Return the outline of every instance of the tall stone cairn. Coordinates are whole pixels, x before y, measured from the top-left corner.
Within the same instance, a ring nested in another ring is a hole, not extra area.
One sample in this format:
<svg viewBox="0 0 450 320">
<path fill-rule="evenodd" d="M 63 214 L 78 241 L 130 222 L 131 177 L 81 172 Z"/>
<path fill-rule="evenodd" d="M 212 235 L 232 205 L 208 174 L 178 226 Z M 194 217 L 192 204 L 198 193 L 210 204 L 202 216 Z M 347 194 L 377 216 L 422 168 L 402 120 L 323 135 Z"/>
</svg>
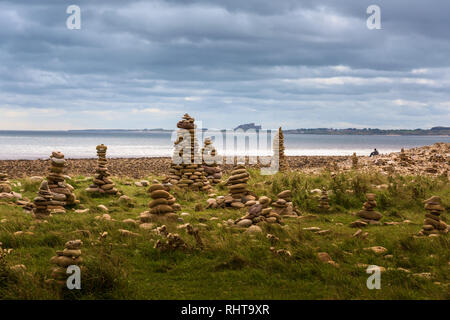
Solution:
<svg viewBox="0 0 450 320">
<path fill-rule="evenodd" d="M 56 256 L 54 256 L 50 259 L 50 263 L 56 265 L 52 270 L 51 277 L 50 281 L 62 286 L 66 285 L 67 278 L 68 276 L 67 272 L 67 268 L 72 265 L 80 266 L 83 260 L 81 256 L 81 247 L 83 243 L 81 240 L 74 240 L 66 242 L 64 249 L 56 252 Z"/>
<path fill-rule="evenodd" d="M 177 123 L 178 130 L 177 135 L 177 139 L 174 144 L 174 157 L 173 155 L 170 171 L 170 175 L 165 179 L 164 183 L 169 182 L 183 189 L 188 189 L 198 191 L 207 191 L 211 190 L 211 185 L 206 177 L 204 169 L 202 166 L 202 157 L 199 151 L 199 146 L 196 131 L 195 119 L 189 116 L 189 114 L 185 114 L 182 119 L 182 120 Z"/>
<path fill-rule="evenodd" d="M 274 140 L 274 144 L 273 146 L 274 152 L 274 156 L 278 158 L 279 164 L 279 171 L 283 171 L 287 169 L 287 161 L 285 156 L 284 135 L 281 127 L 280 127 L 276 136 Z"/>
<path fill-rule="evenodd" d="M 382 218 L 382 214 L 376 211 L 375 212 L 376 205 L 377 207 L 376 199 L 376 195 L 372 193 L 367 193 L 366 196 L 366 201 L 363 205 L 363 206 L 362 210 L 357 213 L 357 216 L 363 218 L 363 221 L 368 223 L 375 224 Z"/>
<path fill-rule="evenodd" d="M 33 213 L 34 218 L 39 219 L 43 219 L 47 218 L 50 214 L 50 210 L 49 207 L 53 205 L 52 201 L 53 199 L 52 194 L 48 186 L 48 182 L 44 180 L 41 184 L 38 192 L 37 197 L 34 198 Z"/>
<path fill-rule="evenodd" d="M 53 197 L 53 206 L 49 209 L 52 209 L 64 211 L 64 206 L 76 204 L 77 202 L 75 194 L 73 193 L 74 189 L 72 186 L 66 183 L 64 175 L 64 169 L 66 165 L 66 161 L 64 158 L 64 154 L 55 150 L 51 155 L 50 160 L 51 164 L 49 173 L 47 177 L 48 185 Z"/>
<path fill-rule="evenodd" d="M 432 197 L 422 202 L 426 205 L 424 207 L 427 212 L 425 215 L 424 224 L 422 229 L 419 233 L 419 235 L 427 235 L 427 236 L 443 234 L 448 233 L 448 229 L 447 224 L 440 219 L 440 217 L 445 211 L 444 207 L 443 207 L 441 202 L 441 198 L 437 196 L 432 196 Z"/>
<path fill-rule="evenodd" d="M 226 184 L 229 185 L 229 190 L 230 194 L 226 197 L 225 202 L 232 207 L 237 208 L 245 208 L 246 197 L 251 194 L 247 188 L 247 182 L 250 176 L 246 169 L 244 165 L 237 165 L 231 173 L 231 175 Z"/>
<path fill-rule="evenodd" d="M 318 208 L 322 211 L 327 211 L 330 209 L 328 193 L 324 186 L 321 191 L 321 195 L 319 199 L 319 203 Z"/>
<path fill-rule="evenodd" d="M 174 212 L 179 209 L 179 205 L 176 202 L 176 198 L 168 192 L 165 186 L 161 184 L 157 183 L 150 186 L 148 191 L 152 200 L 149 204 L 150 210 L 145 212 L 141 213 L 139 217 L 141 223 L 148 223 L 162 218 L 174 220 L 178 220 L 178 215 Z"/>
<path fill-rule="evenodd" d="M 358 164 L 358 158 L 356 154 L 356 152 L 354 152 L 351 158 L 352 162 L 352 168 L 355 169 L 357 168 Z"/>
<path fill-rule="evenodd" d="M 8 180 L 8 175 L 5 173 L 0 173 L 0 193 L 11 193 L 12 191 L 12 189 L 9 181 Z"/>
<path fill-rule="evenodd" d="M 207 178 L 210 184 L 213 185 L 217 184 L 221 182 L 222 174 L 222 169 L 218 166 L 217 161 L 217 152 L 210 138 L 206 138 L 204 141 L 204 146 L 202 149 L 202 165 L 205 172 Z"/>
<path fill-rule="evenodd" d="M 101 144 L 96 147 L 98 158 L 98 168 L 96 169 L 96 173 L 94 177 L 93 184 L 85 191 L 92 193 L 97 193 L 95 192 L 106 194 L 115 195 L 119 192 L 115 187 L 113 180 L 109 178 L 111 175 L 109 172 L 107 165 L 108 162 L 106 156 L 107 146 Z"/>
</svg>

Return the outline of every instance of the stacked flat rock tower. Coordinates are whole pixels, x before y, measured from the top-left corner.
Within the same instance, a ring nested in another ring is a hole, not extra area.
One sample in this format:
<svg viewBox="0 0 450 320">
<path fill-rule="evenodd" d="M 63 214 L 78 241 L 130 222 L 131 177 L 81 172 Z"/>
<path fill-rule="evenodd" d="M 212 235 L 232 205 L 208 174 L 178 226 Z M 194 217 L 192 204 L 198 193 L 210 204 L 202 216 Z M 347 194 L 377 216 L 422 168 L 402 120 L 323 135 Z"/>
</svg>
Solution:
<svg viewBox="0 0 450 320">
<path fill-rule="evenodd" d="M 422 202 L 425 204 L 425 208 L 428 212 L 425 215 L 424 224 L 422 229 L 419 233 L 419 235 L 436 235 L 446 233 L 448 232 L 448 228 L 445 222 L 441 221 L 440 217 L 444 212 L 445 210 L 441 202 L 441 198 L 437 196 L 434 196 Z"/>
<path fill-rule="evenodd" d="M 149 203 L 150 211 L 145 212 L 141 213 L 139 218 L 142 223 L 146 223 L 162 218 L 175 220 L 178 219 L 178 215 L 174 212 L 179 209 L 179 205 L 176 204 L 176 198 L 169 193 L 166 189 L 164 185 L 157 183 L 159 184 L 153 184 L 149 189 L 150 196 L 153 200 Z"/>
<path fill-rule="evenodd" d="M 51 163 L 50 172 L 47 177 L 48 185 L 49 188 L 52 193 L 54 206 L 50 209 L 64 210 L 64 205 L 71 205 L 76 204 L 77 200 L 75 194 L 73 193 L 74 189 L 72 186 L 66 183 L 64 174 L 64 169 L 66 165 L 66 161 L 63 153 L 56 151 L 52 153 L 50 159 Z"/>
<path fill-rule="evenodd" d="M 212 186 L 221 182 L 222 175 L 222 171 L 217 163 L 217 152 L 210 138 L 206 138 L 204 142 L 204 146 L 202 149 L 202 156 L 203 168 L 205 172 L 207 178 Z"/>
<path fill-rule="evenodd" d="M 96 193 L 96 192 L 101 193 L 107 194 L 116 195 L 118 192 L 113 181 L 109 178 L 110 176 L 107 165 L 108 162 L 106 158 L 107 146 L 101 144 L 96 147 L 98 158 L 98 168 L 96 169 L 96 173 L 94 177 L 93 184 L 86 190 L 87 192 Z"/>
<path fill-rule="evenodd" d="M 367 195 L 366 193 L 366 201 L 363 205 L 363 206 L 362 210 L 357 213 L 357 217 L 358 216 L 362 218 L 364 222 L 371 224 L 376 224 L 380 223 L 378 221 L 382 218 L 382 214 L 376 211 L 375 212 L 376 205 L 377 207 L 376 199 L 376 195 L 372 193 L 368 193 Z"/>
<path fill-rule="evenodd" d="M 228 204 L 232 207 L 237 208 L 241 208 L 245 207 L 246 197 L 251 194 L 247 188 L 247 182 L 249 179 L 249 174 L 243 165 L 239 165 L 231 172 L 231 176 L 226 183 L 230 186 L 229 187 L 230 194 L 225 201 Z"/>
<path fill-rule="evenodd" d="M 278 199 L 274 202 L 272 203 L 272 207 L 274 207 L 274 211 L 279 215 L 295 215 L 294 209 L 291 198 L 292 194 L 291 190 L 285 190 L 281 192 L 277 195 Z"/>
<path fill-rule="evenodd" d="M 274 156 L 277 157 L 279 164 L 279 171 L 283 171 L 286 170 L 287 166 L 287 161 L 285 156 L 284 135 L 281 127 L 280 127 L 276 136 L 274 140 L 274 144 L 273 146 L 274 152 Z"/>
<path fill-rule="evenodd" d="M 66 242 L 64 250 L 57 251 L 55 256 L 50 259 L 50 263 L 51 263 L 57 266 L 52 269 L 51 277 L 53 278 L 50 281 L 54 282 L 62 286 L 66 285 L 67 277 L 70 276 L 66 273 L 68 267 L 72 265 L 80 266 L 82 262 L 81 253 L 81 247 L 83 243 L 81 240 L 74 240 Z"/>
<path fill-rule="evenodd" d="M 328 194 L 327 190 L 323 187 L 321 192 L 321 196 L 320 196 L 318 208 L 322 211 L 328 211 L 330 208 Z"/>
<path fill-rule="evenodd" d="M 39 219 L 44 219 L 50 215 L 50 212 L 49 207 L 53 205 L 52 202 L 53 199 L 52 194 L 48 186 L 48 182 L 46 181 L 42 181 L 42 182 L 39 189 L 37 197 L 34 199 L 33 214 L 34 218 Z"/>
<path fill-rule="evenodd" d="M 8 175 L 4 173 L 0 173 L 0 193 L 11 193 L 12 191 L 10 183 L 8 180 Z"/>
<path fill-rule="evenodd" d="M 355 169 L 357 168 L 358 164 L 358 158 L 356 154 L 356 152 L 354 152 L 351 158 L 352 162 L 352 168 Z"/>
<path fill-rule="evenodd" d="M 199 151 L 199 147 L 196 135 L 196 130 L 195 119 L 186 114 L 182 117 L 182 120 L 177 123 L 178 130 L 177 135 L 177 139 L 174 144 L 174 153 L 170 170 L 170 174 L 164 182 L 165 183 L 169 182 L 176 185 L 181 188 L 199 191 L 209 191 L 211 187 L 202 166 L 202 157 Z"/>
</svg>

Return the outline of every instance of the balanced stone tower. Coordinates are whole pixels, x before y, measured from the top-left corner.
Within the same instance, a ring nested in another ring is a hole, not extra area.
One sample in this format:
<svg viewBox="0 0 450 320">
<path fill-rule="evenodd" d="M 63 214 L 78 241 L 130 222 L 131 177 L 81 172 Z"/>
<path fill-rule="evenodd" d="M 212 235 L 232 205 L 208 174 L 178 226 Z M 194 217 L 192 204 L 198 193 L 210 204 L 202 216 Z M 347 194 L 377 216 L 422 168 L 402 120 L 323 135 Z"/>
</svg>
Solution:
<svg viewBox="0 0 450 320">
<path fill-rule="evenodd" d="M 4 173 L 0 173 L 0 193 L 11 193 L 12 191 L 10 183 L 8 180 L 8 175 Z"/>
<path fill-rule="evenodd" d="M 101 144 L 96 147 L 98 158 L 98 167 L 96 170 L 96 174 L 94 177 L 93 184 L 85 191 L 92 193 L 96 193 L 96 192 L 105 194 L 116 195 L 118 192 L 112 179 L 109 178 L 110 174 L 108 170 L 106 156 L 107 146 Z"/>
<path fill-rule="evenodd" d="M 425 208 L 428 212 L 425 215 L 424 224 L 422 229 L 419 233 L 419 235 L 436 235 L 446 233 L 448 232 L 448 228 L 445 222 L 441 221 L 440 217 L 444 212 L 445 210 L 441 202 L 441 198 L 437 196 L 434 196 L 422 202 L 425 204 Z"/>
<path fill-rule="evenodd" d="M 284 140 L 284 135 L 281 127 L 280 127 L 276 136 L 274 140 L 274 144 L 273 146 L 274 152 L 274 156 L 278 159 L 279 167 L 279 171 L 283 171 L 286 170 L 287 166 L 287 162 L 284 151 L 285 151 Z"/>
<path fill-rule="evenodd" d="M 77 200 L 75 194 L 73 193 L 74 189 L 72 186 L 66 183 L 64 174 L 64 169 L 66 165 L 66 161 L 63 153 L 56 151 L 52 153 L 50 159 L 51 163 L 50 172 L 47 177 L 48 185 L 49 188 L 52 193 L 54 206 L 50 208 L 63 211 L 65 207 L 63 206 L 76 204 Z"/>
<path fill-rule="evenodd" d="M 328 194 L 327 190 L 323 187 L 321 192 L 321 196 L 320 196 L 318 208 L 322 211 L 328 211 L 330 208 Z"/>
<path fill-rule="evenodd" d="M 204 146 L 202 149 L 202 158 L 203 168 L 205 172 L 207 178 L 212 186 L 221 182 L 222 175 L 222 171 L 217 163 L 217 152 L 210 138 L 206 138 L 204 141 Z"/>
<path fill-rule="evenodd" d="M 157 183 L 159 184 L 153 184 L 149 189 L 150 196 L 153 200 L 149 203 L 150 211 L 145 212 L 141 213 L 139 218 L 141 223 L 146 223 L 154 221 L 161 218 L 176 220 L 178 219 L 178 215 L 174 212 L 180 207 L 176 203 L 176 198 L 169 193 L 166 189 L 164 185 Z"/>
<path fill-rule="evenodd" d="M 243 165 L 239 165 L 231 172 L 231 176 L 228 180 L 227 183 L 229 186 L 230 195 L 226 198 L 226 203 L 235 208 L 241 208 L 245 207 L 246 197 L 251 194 L 247 188 L 247 182 L 249 179 L 249 174 Z"/>
<path fill-rule="evenodd" d="M 294 209 L 291 198 L 292 194 L 291 190 L 285 190 L 281 192 L 277 195 L 278 199 L 274 202 L 272 204 L 273 207 L 275 212 L 280 215 L 293 215 L 295 214 Z"/>
<path fill-rule="evenodd" d="M 38 193 L 37 197 L 34 199 L 33 212 L 33 216 L 37 219 L 44 219 L 50 215 L 50 211 L 48 207 L 52 205 L 52 201 L 53 199 L 52 194 L 48 186 L 48 182 L 44 180 L 41 184 Z"/>
<path fill-rule="evenodd" d="M 164 182 L 169 182 L 176 185 L 181 188 L 199 191 L 209 191 L 211 187 L 202 166 L 202 157 L 199 151 L 199 147 L 196 135 L 196 130 L 195 119 L 186 114 L 182 117 L 182 120 L 177 123 L 178 130 L 177 135 L 177 139 L 174 144 L 174 153 L 170 170 L 170 174 Z"/>
<path fill-rule="evenodd" d="M 363 205 L 363 206 L 362 210 L 357 213 L 357 217 L 358 216 L 362 218 L 364 222 L 371 224 L 376 224 L 380 223 L 378 221 L 382 218 L 382 214 L 376 211 L 375 212 L 376 205 L 377 207 L 376 199 L 376 195 L 372 193 L 368 193 L 367 195 L 366 193 L 366 201 Z"/>
<path fill-rule="evenodd" d="M 80 266 L 82 262 L 81 251 L 81 247 L 83 243 L 81 240 L 73 240 L 66 242 L 64 250 L 57 251 L 55 256 L 50 259 L 50 263 L 51 263 L 57 266 L 52 269 L 51 277 L 53 278 L 50 281 L 62 286 L 66 285 L 67 278 L 68 276 L 67 272 L 67 268 L 72 265 Z"/>
<path fill-rule="evenodd" d="M 356 152 L 354 152 L 351 158 L 352 162 L 352 168 L 355 169 L 357 168 L 358 164 L 358 158 L 356 154 Z"/>
</svg>

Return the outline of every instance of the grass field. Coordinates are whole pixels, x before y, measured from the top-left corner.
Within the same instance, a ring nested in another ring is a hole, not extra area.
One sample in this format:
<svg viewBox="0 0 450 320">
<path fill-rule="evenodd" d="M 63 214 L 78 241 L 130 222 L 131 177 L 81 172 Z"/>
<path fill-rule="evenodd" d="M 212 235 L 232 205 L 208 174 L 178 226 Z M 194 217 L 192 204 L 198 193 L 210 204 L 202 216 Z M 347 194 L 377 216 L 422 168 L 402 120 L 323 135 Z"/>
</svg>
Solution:
<svg viewBox="0 0 450 320">
<path fill-rule="evenodd" d="M 80 214 L 70 210 L 65 214 L 54 215 L 45 223 L 37 223 L 19 207 L 5 201 L 0 203 L 0 240 L 5 248 L 13 249 L 11 254 L 0 260 L 0 299 L 450 299 L 449 280 L 450 260 L 448 235 L 432 238 L 417 238 L 413 236 L 421 229 L 425 212 L 421 201 L 432 195 L 440 195 L 447 212 L 450 201 L 450 185 L 446 177 L 437 177 L 369 175 L 351 171 L 337 174 L 333 179 L 328 171 L 318 175 L 307 175 L 297 172 L 262 177 L 256 170 L 252 170 L 249 186 L 258 195 L 266 195 L 274 199 L 277 193 L 286 189 L 292 190 L 294 203 L 303 215 L 313 215 L 309 218 L 286 218 L 283 225 L 262 225 L 263 234 L 249 234 L 240 229 L 224 227 L 223 221 L 243 216 L 247 210 L 217 209 L 194 212 L 195 204 L 206 204 L 207 194 L 173 191 L 177 201 L 190 216 L 183 217 L 184 222 L 166 224 L 169 231 L 178 233 L 192 247 L 185 251 L 162 252 L 153 246 L 160 236 L 150 230 L 140 229 L 138 225 L 123 223 L 124 219 L 136 219 L 140 212 L 146 211 L 149 200 L 147 189 L 124 185 L 133 179 L 115 179 L 118 189 L 133 199 L 131 203 L 121 203 L 116 197 L 90 196 L 83 190 L 91 183 L 82 177 L 74 177 L 71 182 L 82 205 L 91 211 Z M 63 249 L 65 241 L 83 239 L 82 254 L 84 261 L 81 290 L 60 290 L 46 284 L 52 266 L 49 261 L 56 251 Z M 384 215 L 382 222 L 392 221 L 401 223 L 397 225 L 369 226 L 363 230 L 370 234 L 365 240 L 352 237 L 356 230 L 347 225 L 358 218 L 350 214 L 359 210 L 364 202 L 366 192 L 377 193 L 378 210 Z M 362 264 L 382 266 L 387 270 L 381 273 L 381 290 L 369 290 L 366 285 L 368 275 Z M 331 212 L 322 213 L 317 210 L 318 199 L 308 191 L 324 186 L 330 191 Z M 202 251 L 196 247 L 194 238 L 176 226 L 187 222 L 199 227 L 205 247 Z M 11 181 L 22 184 L 13 188 L 32 200 L 40 184 L 25 179 Z M 274 247 L 288 250 L 292 256 L 276 255 L 269 249 L 272 245 L 266 237 L 267 232 L 281 239 Z M 100 203 L 105 205 L 114 221 L 99 220 L 94 217 L 104 214 L 97 207 Z M 327 252 L 339 267 L 321 262 L 317 256 L 317 252 Z M 376 254 L 363 248 L 383 245 L 388 251 L 384 254 Z M 319 235 L 302 228 L 315 227 L 332 230 L 329 234 Z M 117 229 L 126 229 L 141 235 L 134 237 L 123 237 Z M 12 271 L 9 267 L 23 263 L 26 267 L 26 273 Z M 227 189 L 220 185 L 215 187 L 216 195 L 226 195 Z M 106 231 L 108 235 L 104 241 L 97 241 L 99 234 Z M 18 231 L 29 231 L 34 234 L 13 235 Z M 375 188 L 386 183 L 387 189 Z M 149 182 L 158 177 L 148 177 Z"/>
</svg>

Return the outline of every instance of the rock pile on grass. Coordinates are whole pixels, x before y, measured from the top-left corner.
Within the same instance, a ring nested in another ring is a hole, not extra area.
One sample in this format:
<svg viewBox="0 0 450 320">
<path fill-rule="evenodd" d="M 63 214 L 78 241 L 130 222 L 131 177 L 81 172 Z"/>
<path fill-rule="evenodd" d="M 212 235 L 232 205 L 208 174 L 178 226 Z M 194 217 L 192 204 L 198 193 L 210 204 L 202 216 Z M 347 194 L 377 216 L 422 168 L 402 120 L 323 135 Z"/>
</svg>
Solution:
<svg viewBox="0 0 450 320">
<path fill-rule="evenodd" d="M 440 217 L 444 212 L 445 210 L 441 202 L 441 198 L 437 196 L 432 196 L 432 197 L 424 201 L 426 213 L 425 215 L 424 224 L 421 231 L 420 230 L 419 235 L 427 235 L 427 236 L 443 234 L 444 233 L 448 233 L 448 228 L 445 222 L 442 221 Z"/>
<path fill-rule="evenodd" d="M 48 182 L 46 181 L 42 181 L 42 182 L 39 189 L 37 197 L 34 198 L 32 209 L 34 218 L 39 219 L 43 219 L 47 218 L 50 214 L 51 213 L 49 207 L 53 206 L 52 205 L 53 199 L 52 194 L 48 186 Z"/>
<path fill-rule="evenodd" d="M 96 147 L 98 157 L 96 173 L 94 177 L 93 183 L 86 191 L 90 193 L 100 193 L 104 194 L 117 195 L 118 191 L 112 179 L 110 179 L 111 174 L 108 169 L 107 163 L 108 163 L 106 156 L 107 146 L 101 144 Z"/>
<path fill-rule="evenodd" d="M 297 215 L 297 213 L 295 212 L 291 197 L 292 197 L 292 193 L 291 190 L 285 190 L 281 192 L 277 195 L 278 199 L 274 202 L 272 204 L 273 208 L 274 206 L 274 211 L 279 215 Z"/>
<path fill-rule="evenodd" d="M 231 177 L 227 180 L 227 185 L 229 185 L 229 190 L 230 194 L 225 198 L 225 203 L 229 206 L 236 208 L 244 208 L 247 201 L 251 201 L 255 200 L 255 197 L 251 195 L 249 190 L 246 188 L 248 187 L 247 182 L 250 176 L 246 169 L 244 165 L 238 165 L 231 173 Z"/>
<path fill-rule="evenodd" d="M 53 264 L 57 266 L 52 269 L 52 273 L 51 275 L 52 281 L 60 285 L 65 286 L 67 279 L 67 268 L 72 265 L 80 266 L 82 262 L 81 251 L 81 247 L 83 243 L 81 240 L 73 240 L 66 242 L 64 250 L 56 251 L 56 256 L 54 256 L 49 260 Z"/>
<path fill-rule="evenodd" d="M 153 200 L 149 203 L 150 211 L 145 212 L 141 213 L 139 218 L 141 223 L 146 223 L 161 219 L 178 220 L 178 215 L 174 212 L 179 209 L 179 205 L 176 202 L 176 198 L 167 191 L 164 185 L 157 183 L 159 184 L 153 184 L 149 189 L 150 196 Z"/>
<path fill-rule="evenodd" d="M 56 151 L 51 154 L 50 160 L 50 171 L 47 177 L 48 185 L 53 197 L 53 204 L 50 209 L 59 211 L 63 212 L 65 211 L 64 207 L 67 205 L 73 205 L 77 203 L 76 197 L 74 193 L 74 189 L 71 185 L 67 183 L 64 174 L 64 170 L 66 165 L 66 161 L 63 153 Z"/>
<path fill-rule="evenodd" d="M 261 222 L 274 223 L 281 223 L 281 216 L 270 206 L 271 202 L 271 199 L 265 196 L 263 196 L 258 199 L 257 203 L 248 208 L 248 212 L 246 215 L 240 218 L 235 221 L 235 225 L 239 227 L 247 228 L 253 225 L 255 225 Z"/>
<path fill-rule="evenodd" d="M 366 201 L 363 205 L 363 208 L 356 215 L 362 219 L 354 222 L 349 226 L 356 227 L 363 227 L 369 225 L 367 224 L 378 225 L 382 224 L 378 221 L 383 217 L 382 214 L 375 210 L 377 205 L 376 200 L 376 195 L 372 193 L 368 193 L 366 196 Z"/>
<path fill-rule="evenodd" d="M 4 173 L 0 173 L 0 193 L 11 193 L 12 191 L 12 189 L 10 183 L 8 179 L 8 175 Z"/>
<path fill-rule="evenodd" d="M 319 199 L 319 203 L 318 208 L 323 212 L 329 211 L 330 207 L 329 203 L 329 199 L 327 190 L 323 186 L 321 193 L 321 195 Z"/>
</svg>

